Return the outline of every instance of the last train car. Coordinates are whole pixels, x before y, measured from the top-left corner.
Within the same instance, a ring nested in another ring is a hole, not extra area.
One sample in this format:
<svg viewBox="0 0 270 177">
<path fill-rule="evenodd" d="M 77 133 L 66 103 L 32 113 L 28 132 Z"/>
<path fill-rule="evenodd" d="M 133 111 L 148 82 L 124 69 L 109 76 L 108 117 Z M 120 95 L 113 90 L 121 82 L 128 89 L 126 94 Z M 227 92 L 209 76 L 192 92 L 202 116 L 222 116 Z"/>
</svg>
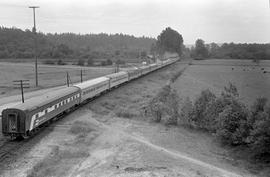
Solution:
<svg viewBox="0 0 270 177">
<path fill-rule="evenodd" d="M 5 109 L 2 112 L 2 132 L 4 136 L 17 137 L 21 136 L 26 137 L 30 136 L 35 129 L 51 119 L 77 105 L 80 103 L 80 89 L 76 87 L 68 87 L 61 89 L 57 90 L 45 93 L 46 94 L 35 97 L 29 99 L 24 103 L 19 104 L 11 108 Z"/>
</svg>

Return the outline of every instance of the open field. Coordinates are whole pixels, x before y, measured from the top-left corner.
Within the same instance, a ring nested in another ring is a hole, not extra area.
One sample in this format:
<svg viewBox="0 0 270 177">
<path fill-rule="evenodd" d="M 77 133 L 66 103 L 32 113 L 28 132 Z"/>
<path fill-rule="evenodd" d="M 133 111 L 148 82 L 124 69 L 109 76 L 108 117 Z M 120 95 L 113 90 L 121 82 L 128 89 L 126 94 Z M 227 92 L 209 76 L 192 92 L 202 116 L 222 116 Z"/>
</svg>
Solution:
<svg viewBox="0 0 270 177">
<path fill-rule="evenodd" d="M 217 94 L 220 94 L 222 89 L 230 82 L 236 85 L 239 91 L 241 99 L 246 103 L 251 104 L 258 96 L 263 96 L 270 99 L 270 61 L 263 61 L 258 65 L 254 64 L 251 60 L 227 60 L 207 60 L 193 61 L 193 65 L 190 65 L 183 75 L 174 83 L 174 87 L 178 92 L 182 98 L 188 96 L 194 99 L 202 90 L 208 88 Z"/>
<path fill-rule="evenodd" d="M 55 65 L 38 65 L 39 88 L 35 88 L 35 84 L 34 63 L 12 63 L 0 62 L 0 97 L 7 96 L 19 93 L 21 91 L 18 89 L 13 89 L 13 80 L 18 80 L 23 79 L 30 80 L 30 89 L 26 89 L 26 91 L 32 91 L 37 89 L 46 88 L 64 85 L 66 84 L 66 73 L 68 72 L 70 77 L 71 83 L 80 82 L 80 73 L 83 69 L 83 79 L 85 80 L 102 76 L 114 72 L 116 68 L 108 67 L 83 67 L 68 65 L 61 66 Z"/>
</svg>

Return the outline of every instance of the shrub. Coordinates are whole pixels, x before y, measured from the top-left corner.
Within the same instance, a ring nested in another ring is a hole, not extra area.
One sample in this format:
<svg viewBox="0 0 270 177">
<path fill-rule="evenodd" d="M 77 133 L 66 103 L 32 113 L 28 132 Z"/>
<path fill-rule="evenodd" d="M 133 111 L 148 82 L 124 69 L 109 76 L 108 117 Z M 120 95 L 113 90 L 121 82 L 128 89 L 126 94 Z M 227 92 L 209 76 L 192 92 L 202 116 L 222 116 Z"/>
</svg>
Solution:
<svg viewBox="0 0 270 177">
<path fill-rule="evenodd" d="M 248 141 L 253 149 L 254 149 L 255 154 L 263 154 L 269 156 L 270 156 L 270 108 L 269 104 L 267 107 L 267 99 L 262 97 L 256 99 L 255 103 L 252 105 L 251 109 L 251 113 L 249 121 L 250 134 L 249 135 Z"/>
<path fill-rule="evenodd" d="M 54 65 L 56 63 L 52 60 L 46 60 L 42 63 L 50 65 Z"/>
<path fill-rule="evenodd" d="M 227 143 L 225 144 L 236 145 L 245 144 L 246 141 L 245 141 L 248 135 L 248 131 L 247 127 L 248 127 L 247 123 L 248 117 L 248 111 L 246 107 L 241 103 L 239 101 L 233 100 L 230 105 L 227 105 L 224 109 L 219 115 L 217 120 L 216 135 L 216 136 L 220 138 L 222 142 Z"/>
<path fill-rule="evenodd" d="M 138 115 L 136 113 L 132 112 L 132 111 L 127 109 L 121 108 L 122 109 L 118 109 L 116 113 L 116 116 L 126 118 L 130 118 L 135 117 Z"/>
<path fill-rule="evenodd" d="M 106 62 L 107 65 L 112 65 L 113 63 L 111 59 L 107 59 Z"/>
<path fill-rule="evenodd" d="M 106 66 L 107 65 L 106 61 L 101 61 L 101 66 Z"/>
<path fill-rule="evenodd" d="M 162 120 L 162 116 L 164 119 L 164 123 L 167 124 L 177 124 L 177 120 L 179 116 L 179 110 L 178 112 L 179 104 L 179 98 L 176 92 L 174 90 L 173 91 L 169 85 L 164 86 L 161 90 L 157 95 L 157 96 L 150 101 L 149 106 L 150 113 L 152 116 L 154 121 L 159 122 Z"/>
<path fill-rule="evenodd" d="M 93 64 L 93 59 L 91 58 L 90 57 L 87 61 L 87 65 L 90 66 L 94 65 Z M 84 62 L 83 61 L 83 63 L 84 63 Z"/>
<path fill-rule="evenodd" d="M 189 126 L 194 127 L 194 123 L 191 118 L 192 118 L 193 110 L 193 106 L 192 102 L 188 96 L 183 103 L 183 104 L 181 108 L 179 117 L 178 122 L 179 125 Z"/>
<path fill-rule="evenodd" d="M 69 131 L 73 134 L 78 135 L 83 135 L 85 136 L 90 132 L 94 130 L 89 123 L 81 121 L 75 121 L 71 127 Z"/>
<path fill-rule="evenodd" d="M 215 101 L 216 97 L 214 93 L 212 93 L 208 88 L 207 90 L 203 90 L 198 98 L 195 100 L 193 108 L 193 114 L 192 118 L 191 118 L 195 125 L 197 127 L 205 129 L 208 129 L 209 122 L 212 120 L 208 120 L 207 115 L 207 107 L 210 107 L 211 103 Z"/>
<path fill-rule="evenodd" d="M 164 120 L 166 124 L 176 125 L 177 123 L 177 122 L 179 115 L 179 109 L 178 111 L 179 105 L 179 98 L 175 90 L 171 89 L 170 88 L 165 104 L 166 108 L 165 110 L 168 116 Z"/>
<path fill-rule="evenodd" d="M 60 58 L 57 62 L 57 65 L 66 65 L 65 61 L 64 63 Z"/>
<path fill-rule="evenodd" d="M 239 97 L 239 95 L 237 87 L 230 82 L 229 83 L 228 87 L 225 86 L 224 89 L 223 93 L 222 91 L 222 96 L 225 97 Z"/>
<path fill-rule="evenodd" d="M 83 59 L 79 59 L 77 65 L 82 66 L 84 66 L 85 62 Z"/>
</svg>

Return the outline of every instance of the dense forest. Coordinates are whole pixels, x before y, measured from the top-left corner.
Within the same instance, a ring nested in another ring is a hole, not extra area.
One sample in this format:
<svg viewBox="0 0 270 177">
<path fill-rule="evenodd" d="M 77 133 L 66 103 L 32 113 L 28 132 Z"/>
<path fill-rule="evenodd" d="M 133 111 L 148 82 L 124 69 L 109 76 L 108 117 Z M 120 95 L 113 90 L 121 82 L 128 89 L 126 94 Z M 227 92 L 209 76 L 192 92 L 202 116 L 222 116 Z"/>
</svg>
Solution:
<svg viewBox="0 0 270 177">
<path fill-rule="evenodd" d="M 248 43 L 241 44 L 229 43 L 225 43 L 221 45 L 216 44 L 216 43 L 207 44 L 206 45 L 202 39 L 198 39 L 195 44 L 195 45 L 196 46 L 191 48 L 191 57 L 199 59 L 207 58 L 228 59 L 251 59 L 256 61 L 259 60 L 270 60 L 270 43 L 268 44 L 246 44 Z"/>
<path fill-rule="evenodd" d="M 115 55 L 120 57 L 131 58 L 136 58 L 140 56 L 142 52 L 150 52 L 151 46 L 156 40 L 152 38 L 142 37 L 135 37 L 130 35 L 118 34 L 107 34 L 103 33 L 99 34 L 76 34 L 72 33 L 54 34 L 46 34 L 39 32 L 37 34 L 37 38 L 38 56 L 41 58 L 86 58 L 100 59 L 98 58 L 106 59 L 110 58 Z M 30 58 L 34 57 L 34 48 L 35 50 L 34 41 L 34 34 L 29 30 L 24 31 L 20 29 L 16 28 L 10 28 L 0 27 L 0 58 Z"/>
</svg>

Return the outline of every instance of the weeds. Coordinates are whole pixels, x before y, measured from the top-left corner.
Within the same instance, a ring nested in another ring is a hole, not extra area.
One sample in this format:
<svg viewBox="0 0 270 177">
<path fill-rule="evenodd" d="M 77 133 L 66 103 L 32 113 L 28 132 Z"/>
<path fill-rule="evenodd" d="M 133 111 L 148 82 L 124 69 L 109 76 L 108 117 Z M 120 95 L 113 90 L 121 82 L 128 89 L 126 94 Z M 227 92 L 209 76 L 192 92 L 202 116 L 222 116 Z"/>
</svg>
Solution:
<svg viewBox="0 0 270 177">
<path fill-rule="evenodd" d="M 94 129 L 89 123 L 82 121 L 75 121 L 71 127 L 69 131 L 69 132 L 73 134 L 82 136 L 86 135 L 92 131 L 94 131 Z"/>
<path fill-rule="evenodd" d="M 124 118 L 132 118 L 137 116 L 137 114 L 126 108 L 121 108 L 117 110 L 115 114 L 116 114 L 116 116 Z"/>
</svg>

